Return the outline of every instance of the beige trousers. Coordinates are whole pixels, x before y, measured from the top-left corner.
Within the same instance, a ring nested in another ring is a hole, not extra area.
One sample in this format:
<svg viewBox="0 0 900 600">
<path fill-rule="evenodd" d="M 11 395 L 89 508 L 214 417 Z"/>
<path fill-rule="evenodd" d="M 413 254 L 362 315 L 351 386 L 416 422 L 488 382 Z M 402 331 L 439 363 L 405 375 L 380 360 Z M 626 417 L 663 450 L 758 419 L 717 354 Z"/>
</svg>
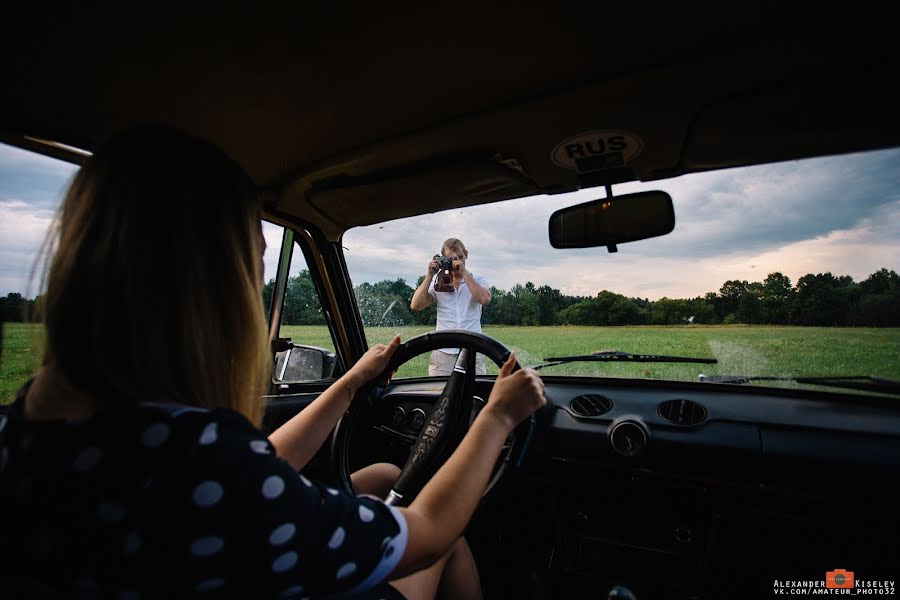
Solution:
<svg viewBox="0 0 900 600">
<path fill-rule="evenodd" d="M 429 376 L 449 376 L 453 369 L 458 358 L 458 354 L 448 354 L 435 349 L 430 355 L 429 364 Z M 481 354 L 476 354 L 476 375 L 486 375 L 485 357 Z"/>
</svg>

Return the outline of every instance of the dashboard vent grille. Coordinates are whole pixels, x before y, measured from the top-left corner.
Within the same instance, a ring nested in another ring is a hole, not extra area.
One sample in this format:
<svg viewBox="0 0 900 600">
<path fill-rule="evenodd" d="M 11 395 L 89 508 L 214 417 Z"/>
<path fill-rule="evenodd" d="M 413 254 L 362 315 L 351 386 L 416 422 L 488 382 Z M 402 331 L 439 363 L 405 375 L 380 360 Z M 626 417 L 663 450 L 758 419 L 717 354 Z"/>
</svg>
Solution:
<svg viewBox="0 0 900 600">
<path fill-rule="evenodd" d="M 570 401 L 570 409 L 579 416 L 592 417 L 599 416 L 611 410 L 614 402 L 605 396 L 596 394 L 589 394 L 576 397 Z"/>
<path fill-rule="evenodd" d="M 685 426 L 689 426 L 698 424 L 705 420 L 707 416 L 707 411 L 703 406 L 696 402 L 684 399 L 675 399 L 666 401 L 660 404 L 658 409 L 658 413 L 661 418 L 676 425 Z"/>
</svg>

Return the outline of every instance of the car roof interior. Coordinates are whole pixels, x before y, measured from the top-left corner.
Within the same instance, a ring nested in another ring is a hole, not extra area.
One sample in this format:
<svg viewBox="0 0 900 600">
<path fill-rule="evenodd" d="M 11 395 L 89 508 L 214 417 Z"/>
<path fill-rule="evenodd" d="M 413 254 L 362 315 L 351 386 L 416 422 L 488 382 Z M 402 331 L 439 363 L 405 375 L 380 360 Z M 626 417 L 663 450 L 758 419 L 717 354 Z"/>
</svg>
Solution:
<svg viewBox="0 0 900 600">
<path fill-rule="evenodd" d="M 44 6 L 19 7 L 2 25 L 4 95 L 0 95 L 0 140 L 77 162 L 80 156 L 45 140 L 87 150 L 117 130 L 148 122 L 171 125 L 212 141 L 234 158 L 268 194 L 267 214 L 316 226 L 332 241 L 352 227 L 451 208 L 546 193 L 553 194 L 633 180 L 650 181 L 701 171 L 900 145 L 900 89 L 896 65 L 900 43 L 893 21 L 874 11 L 850 11 L 844 3 L 728 3 L 727 7 L 673 4 L 529 3 L 461 3 L 448 12 L 427 4 L 404 1 L 388 5 L 359 2 L 260 5 L 252 14 L 238 7 L 185 4 L 175 12 L 158 9 L 140 16 L 68 4 L 49 20 Z M 565 139 L 591 131 L 625 131 L 640 140 L 641 152 L 623 167 L 586 173 L 558 166 L 550 156 Z"/>
</svg>

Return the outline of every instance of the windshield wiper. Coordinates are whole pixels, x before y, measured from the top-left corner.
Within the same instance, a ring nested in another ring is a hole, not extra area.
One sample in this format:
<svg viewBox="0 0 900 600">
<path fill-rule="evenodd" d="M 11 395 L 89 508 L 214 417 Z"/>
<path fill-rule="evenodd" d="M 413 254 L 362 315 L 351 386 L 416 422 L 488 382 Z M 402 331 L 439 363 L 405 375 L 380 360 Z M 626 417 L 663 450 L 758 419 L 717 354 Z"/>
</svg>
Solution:
<svg viewBox="0 0 900 600">
<path fill-rule="evenodd" d="M 743 384 L 755 381 L 791 381 L 804 384 L 843 388 L 891 394 L 900 395 L 900 381 L 886 378 L 867 376 L 790 377 L 750 376 L 716 375 L 701 375 L 698 380 L 712 383 Z"/>
<path fill-rule="evenodd" d="M 548 357 L 544 359 L 546 362 L 534 367 L 534 370 L 574 362 L 645 362 L 696 363 L 713 364 L 718 363 L 717 359 L 711 358 L 703 358 L 644 354 L 635 354 L 618 351 L 601 351 L 586 355 L 555 357 Z"/>
</svg>

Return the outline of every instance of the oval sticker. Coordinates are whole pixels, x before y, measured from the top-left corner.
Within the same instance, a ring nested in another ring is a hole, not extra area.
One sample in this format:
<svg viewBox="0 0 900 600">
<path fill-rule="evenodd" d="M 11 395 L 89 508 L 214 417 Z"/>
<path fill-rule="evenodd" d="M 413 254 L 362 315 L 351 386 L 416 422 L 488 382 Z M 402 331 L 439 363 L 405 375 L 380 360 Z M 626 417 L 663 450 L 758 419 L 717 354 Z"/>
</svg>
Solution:
<svg viewBox="0 0 900 600">
<path fill-rule="evenodd" d="M 557 145 L 554 149 L 551 156 L 554 163 L 563 168 L 583 172 L 623 166 L 635 158 L 642 149 L 642 141 L 634 134 L 622 131 L 601 130 L 578 134 L 567 139 Z"/>
</svg>

